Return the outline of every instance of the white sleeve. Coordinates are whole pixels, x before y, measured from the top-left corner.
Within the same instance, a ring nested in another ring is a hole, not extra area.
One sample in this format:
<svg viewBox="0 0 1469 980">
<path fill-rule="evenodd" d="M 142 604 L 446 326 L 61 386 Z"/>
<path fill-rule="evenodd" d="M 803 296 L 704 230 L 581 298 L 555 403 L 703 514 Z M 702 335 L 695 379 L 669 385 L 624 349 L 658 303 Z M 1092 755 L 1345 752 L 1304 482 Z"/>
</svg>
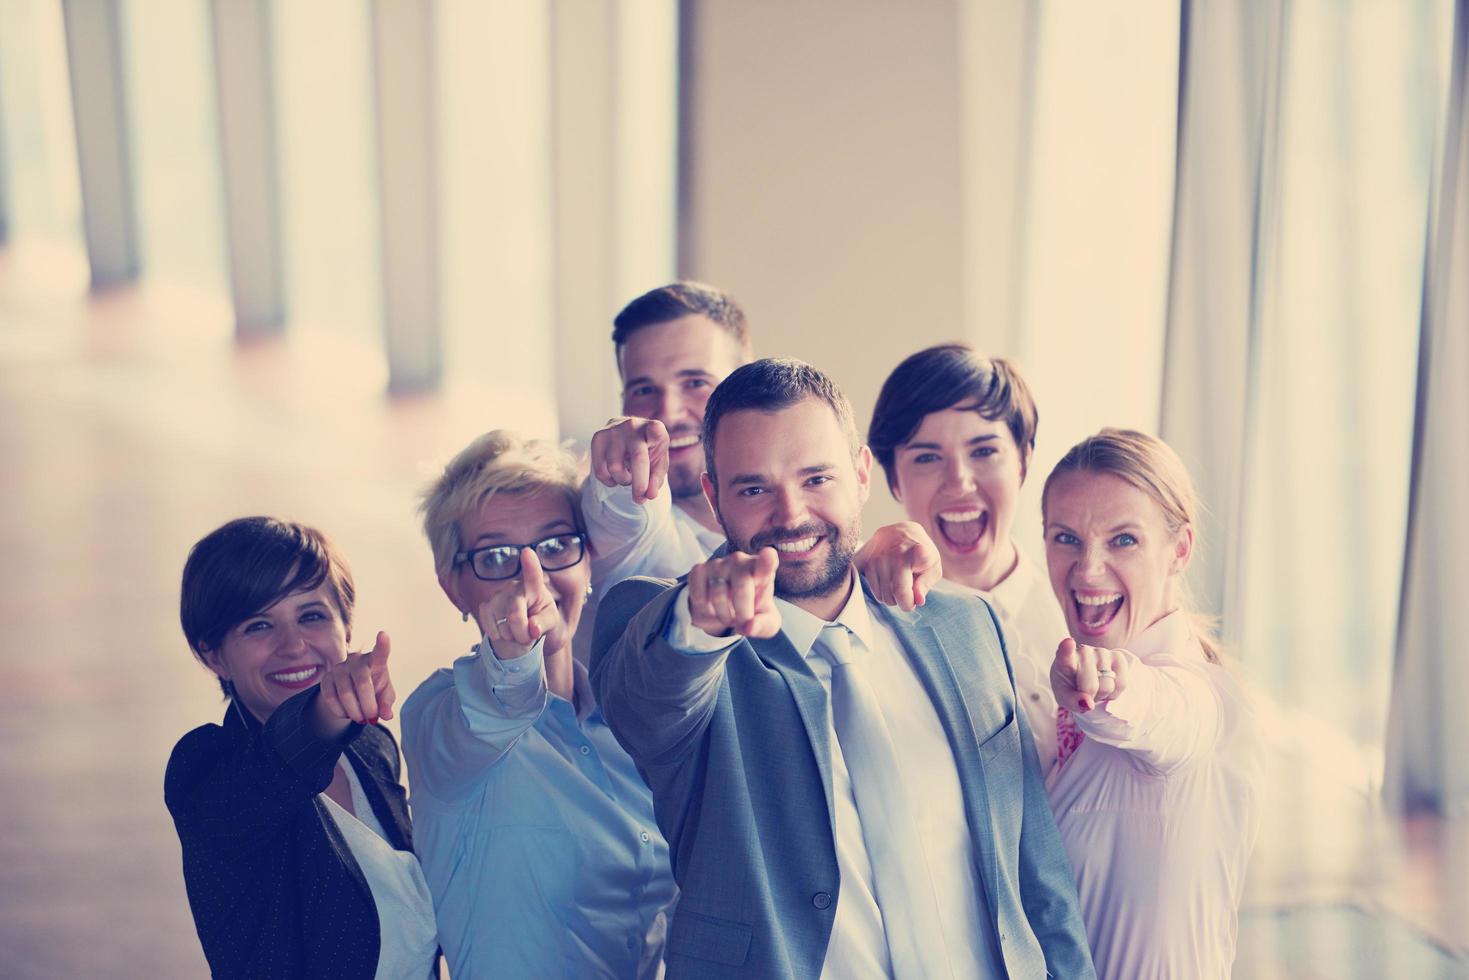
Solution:
<svg viewBox="0 0 1469 980">
<path fill-rule="evenodd" d="M 592 561 L 593 584 L 602 591 L 632 576 L 677 578 L 708 557 L 695 541 L 692 546 L 680 533 L 672 511 L 671 494 L 665 485 L 653 499 L 642 504 L 634 503 L 630 487 L 607 487 L 593 477 L 587 477 L 582 490 L 582 507 L 594 553 Z"/>
<path fill-rule="evenodd" d="M 1116 699 L 1100 702 L 1089 712 L 1072 714 L 1077 725 L 1089 738 L 1131 752 L 1141 761 L 1159 772 L 1173 770 L 1212 753 L 1220 736 L 1222 703 L 1216 689 L 1200 669 L 1163 656 L 1146 663 L 1127 650 L 1119 650 L 1127 664 L 1127 688 Z"/>
</svg>

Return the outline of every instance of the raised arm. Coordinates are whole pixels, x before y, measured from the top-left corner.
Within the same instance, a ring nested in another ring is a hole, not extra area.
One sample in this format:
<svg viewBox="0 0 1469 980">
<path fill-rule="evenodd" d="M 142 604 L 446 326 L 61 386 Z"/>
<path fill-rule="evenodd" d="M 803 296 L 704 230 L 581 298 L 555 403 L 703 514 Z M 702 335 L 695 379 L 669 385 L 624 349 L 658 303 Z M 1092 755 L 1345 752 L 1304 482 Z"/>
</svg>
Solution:
<svg viewBox="0 0 1469 980">
<path fill-rule="evenodd" d="M 314 688 L 295 695 L 275 709 L 258 736 L 232 740 L 220 728 L 202 728 L 188 734 L 174 749 L 165 775 L 165 800 L 185 847 L 200 843 L 209 850 L 220 849 L 227 854 L 251 846 L 280 832 L 306 803 L 329 786 L 341 751 L 360 733 L 362 725 L 348 723 L 332 734 L 324 734 L 317 724 L 319 692 Z"/>
<path fill-rule="evenodd" d="M 668 435 L 661 421 L 619 416 L 611 420 L 592 437 L 590 453 L 591 472 L 582 488 L 582 509 L 594 548 L 593 579 L 602 590 L 635 575 L 677 578 L 708 556 L 702 553 L 692 554 L 681 542 L 673 517 L 671 495 L 664 491 L 668 464 Z"/>
<path fill-rule="evenodd" d="M 483 639 L 472 654 L 456 660 L 451 670 L 441 670 L 424 682 L 403 706 L 403 749 L 415 789 L 445 801 L 461 800 L 484 780 L 491 768 L 508 755 L 546 708 L 548 692 L 544 658 L 547 635 L 563 636 L 564 624 L 553 593 L 532 549 L 521 551 L 521 577 L 515 587 L 500 590 L 476 612 Z"/>
<path fill-rule="evenodd" d="M 1220 736 L 1221 712 L 1219 696 L 1205 673 L 1210 667 L 1189 664 L 1170 656 L 1152 657 L 1146 662 L 1127 650 L 1115 650 L 1079 645 L 1069 638 L 1061 642 L 1051 671 L 1052 685 L 1059 703 L 1070 710 L 1077 725 L 1090 739 L 1125 750 L 1157 772 L 1167 772 L 1212 754 Z"/>
<path fill-rule="evenodd" d="M 319 684 L 281 703 L 264 723 L 258 738 L 229 739 L 219 729 L 205 728 L 190 734 L 176 746 L 165 776 L 165 801 L 175 819 L 181 838 L 197 839 L 213 847 L 242 848 L 276 833 L 293 817 L 299 807 L 327 788 L 343 748 L 360 734 L 363 726 L 393 716 L 394 691 L 388 671 L 390 641 L 386 632 L 379 632 L 371 652 L 347 654 L 342 662 L 326 665 Z M 232 710 L 244 711 L 237 703 Z"/>
<path fill-rule="evenodd" d="M 743 636 L 772 636 L 781 628 L 773 597 L 776 553 L 766 548 L 757 557 L 735 552 L 695 566 L 682 586 L 646 579 L 632 579 L 612 589 L 599 611 L 593 647 L 592 676 L 604 718 L 635 761 L 643 768 L 675 764 L 691 752 L 706 728 L 719 693 L 726 657 Z"/>
</svg>

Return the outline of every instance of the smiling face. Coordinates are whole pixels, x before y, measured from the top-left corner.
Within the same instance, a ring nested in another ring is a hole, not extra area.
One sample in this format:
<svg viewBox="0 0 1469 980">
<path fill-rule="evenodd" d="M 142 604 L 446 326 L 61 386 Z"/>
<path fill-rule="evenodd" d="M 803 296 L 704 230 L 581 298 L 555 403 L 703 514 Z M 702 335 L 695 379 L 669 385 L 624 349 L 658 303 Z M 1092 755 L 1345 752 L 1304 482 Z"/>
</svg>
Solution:
<svg viewBox="0 0 1469 980">
<path fill-rule="evenodd" d="M 623 382 L 623 411 L 626 415 L 660 420 L 670 435 L 670 456 L 668 484 L 674 499 L 695 496 L 702 492 L 703 452 L 701 434 L 705 405 L 715 386 L 741 363 L 739 348 L 730 334 L 702 315 L 692 314 L 670 321 L 643 327 L 630 334 L 618 357 Z"/>
<path fill-rule="evenodd" d="M 1024 475 L 1024 460 L 1008 426 L 1003 421 L 987 419 L 971 407 L 957 406 L 925 416 L 914 435 L 894 451 L 892 490 L 910 519 L 921 524 L 940 550 L 945 577 L 981 589 L 991 589 L 1012 570 L 1017 556 L 1010 537 Z"/>
<path fill-rule="evenodd" d="M 316 588 L 292 593 L 228 631 L 217 649 L 202 651 L 201 656 L 215 674 L 232 685 L 236 702 L 263 723 L 288 698 L 319 683 L 323 667 L 345 660 L 349 631 L 329 585 L 324 583 Z"/>
<path fill-rule="evenodd" d="M 530 545 L 554 536 L 578 531 L 570 500 L 562 491 L 548 489 L 522 492 L 496 492 L 458 522 L 463 551 L 500 545 Z M 563 620 L 563 626 L 547 635 L 545 653 L 550 656 L 569 648 L 569 639 L 575 631 L 583 608 L 590 579 L 590 561 L 585 559 L 563 570 L 546 572 L 546 579 Z M 481 606 L 502 590 L 514 587 L 518 579 L 484 581 L 477 577 L 466 561 L 456 565 L 440 575 L 440 585 L 459 610 L 477 618 Z"/>
<path fill-rule="evenodd" d="M 715 452 L 718 487 L 709 486 L 710 497 L 732 546 L 751 555 L 770 545 L 780 554 L 775 584 L 776 594 L 826 618 L 829 605 L 833 616 L 846 598 L 852 559 L 861 542 L 861 511 L 869 490 L 871 455 L 863 446 L 854 461 L 851 444 L 832 409 L 818 398 L 808 398 L 777 412 L 746 410 L 730 412 L 719 421 Z"/>
<path fill-rule="evenodd" d="M 1074 470 L 1054 477 L 1044 499 L 1047 562 L 1051 584 L 1065 615 L 1069 631 L 1078 642 L 1109 648 L 1125 646 L 1132 638 L 1178 607 L 1177 578 L 1188 565 L 1194 537 L 1190 526 L 1171 531 L 1162 507 L 1147 493 L 1118 476 L 1104 472 Z"/>
</svg>

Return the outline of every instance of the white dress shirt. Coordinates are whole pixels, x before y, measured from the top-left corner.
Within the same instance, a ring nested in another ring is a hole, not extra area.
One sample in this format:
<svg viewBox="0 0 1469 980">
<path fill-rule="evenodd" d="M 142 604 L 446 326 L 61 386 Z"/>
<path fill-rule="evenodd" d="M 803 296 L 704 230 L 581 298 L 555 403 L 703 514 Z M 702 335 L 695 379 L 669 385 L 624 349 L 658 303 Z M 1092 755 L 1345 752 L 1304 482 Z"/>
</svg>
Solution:
<svg viewBox="0 0 1469 980">
<path fill-rule="evenodd" d="M 428 976 L 437 950 L 436 926 L 431 895 L 417 857 L 412 852 L 395 850 L 389 843 L 352 766 L 344 760 L 339 765 L 349 784 L 353 809 L 350 813 L 324 793 L 319 794 L 366 880 L 379 918 L 380 946 L 376 977 L 380 980 Z"/>
<path fill-rule="evenodd" d="M 1148 980 L 1152 978 L 1229 979 L 1237 941 L 1237 913 L 1246 867 L 1258 832 L 1261 745 L 1245 690 L 1228 669 L 1207 661 L 1184 612 L 1173 612 L 1134 638 L 1121 653 L 1127 663 L 1127 687 L 1121 696 L 1073 717 L 1085 737 L 1077 751 L 1052 771 L 1046 785 L 1074 874 L 1099 980 Z"/>
<path fill-rule="evenodd" d="M 956 765 L 941 722 L 896 633 L 868 604 L 856 579 L 849 600 L 835 620 L 851 630 L 853 648 L 860 647 L 867 678 L 882 700 L 882 710 L 911 793 L 911 803 L 930 866 L 953 978 L 1003 978 L 990 912 L 979 878 Z M 836 848 L 841 887 L 822 975 L 833 980 L 891 975 L 887 945 L 851 781 L 834 727 L 829 731 Z M 793 604 L 777 599 L 783 632 L 830 694 L 831 666 L 814 647 L 826 622 Z M 668 639 L 672 647 L 693 655 L 715 653 L 731 647 L 739 638 L 714 638 L 692 624 L 686 589 L 677 601 Z"/>
<path fill-rule="evenodd" d="M 633 501 L 630 487 L 607 487 L 594 477 L 587 477 L 582 490 L 582 509 L 587 531 L 592 543 L 591 570 L 592 593 L 588 599 L 573 641 L 573 655 L 581 664 L 589 663 L 591 640 L 601 596 L 615 584 L 634 576 L 678 578 L 708 558 L 726 540 L 721 532 L 709 530 L 674 504 L 666 485 L 653 499 L 641 504 Z"/>
<path fill-rule="evenodd" d="M 1064 618 L 1045 574 L 1027 554 L 1017 547 L 1018 561 L 1014 570 L 989 592 L 979 591 L 979 595 L 989 601 L 1000 616 L 1005 644 L 1010 657 L 1018 698 L 1025 710 L 1036 748 L 1042 778 L 1047 777 L 1055 764 L 1057 756 L 1056 718 L 1058 705 L 1050 684 L 1050 671 L 1058 644 L 1068 635 Z"/>
</svg>

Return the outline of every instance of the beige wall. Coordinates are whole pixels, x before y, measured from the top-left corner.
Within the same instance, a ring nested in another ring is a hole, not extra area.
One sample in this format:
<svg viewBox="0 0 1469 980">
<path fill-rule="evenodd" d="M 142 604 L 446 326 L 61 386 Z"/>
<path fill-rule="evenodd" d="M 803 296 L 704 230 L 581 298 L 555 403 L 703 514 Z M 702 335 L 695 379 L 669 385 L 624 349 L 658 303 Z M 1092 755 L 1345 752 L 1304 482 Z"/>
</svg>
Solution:
<svg viewBox="0 0 1469 980">
<path fill-rule="evenodd" d="M 684 6 L 696 74 L 686 79 L 690 130 L 684 174 L 688 184 L 681 272 L 726 287 L 742 302 L 751 319 L 757 354 L 798 356 L 829 372 L 846 388 L 864 430 L 882 380 L 901 358 L 925 345 L 964 336 L 965 295 L 961 278 L 962 229 L 959 11 L 954 2 L 898 3 L 881 0 L 853 0 L 837 7 L 812 0 L 692 0 Z M 900 514 L 883 486 L 875 489 L 867 526 Z"/>
</svg>

